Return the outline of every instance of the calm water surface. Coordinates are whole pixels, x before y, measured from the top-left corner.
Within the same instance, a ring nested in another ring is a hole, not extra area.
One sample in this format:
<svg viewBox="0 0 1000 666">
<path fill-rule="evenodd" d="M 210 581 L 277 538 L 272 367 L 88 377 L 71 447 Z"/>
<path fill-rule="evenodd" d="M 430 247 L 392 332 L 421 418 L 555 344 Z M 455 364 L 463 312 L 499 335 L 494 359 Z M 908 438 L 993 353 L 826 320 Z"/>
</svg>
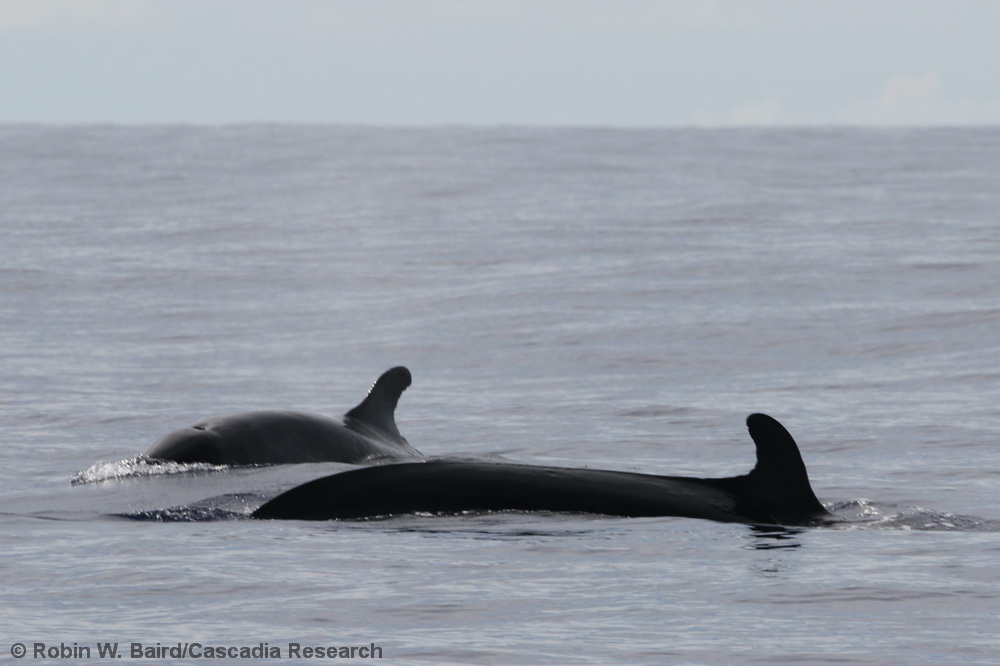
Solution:
<svg viewBox="0 0 1000 666">
<path fill-rule="evenodd" d="M 995 663 L 1000 650 L 1000 495 L 1000 130 L 657 131 L 288 127 L 0 127 L 0 413 L 4 427 L 0 453 L 0 660 L 18 643 L 51 645 L 203 642 L 207 645 L 380 645 L 385 661 L 397 663 L 732 663 L 736 662 Z M 403 434 L 427 455 L 505 456 L 518 461 L 704 476 L 743 474 L 755 455 L 742 421 L 755 410 L 783 421 L 799 442 L 818 497 L 846 520 L 836 528 L 768 532 L 698 520 L 508 514 L 319 524 L 241 520 L 266 495 L 321 471 L 303 468 L 135 476 L 124 463 L 167 431 L 215 415 L 261 408 L 287 408 L 337 415 L 354 406 L 381 371 L 401 363 L 415 374 L 395 416 Z"/>
</svg>

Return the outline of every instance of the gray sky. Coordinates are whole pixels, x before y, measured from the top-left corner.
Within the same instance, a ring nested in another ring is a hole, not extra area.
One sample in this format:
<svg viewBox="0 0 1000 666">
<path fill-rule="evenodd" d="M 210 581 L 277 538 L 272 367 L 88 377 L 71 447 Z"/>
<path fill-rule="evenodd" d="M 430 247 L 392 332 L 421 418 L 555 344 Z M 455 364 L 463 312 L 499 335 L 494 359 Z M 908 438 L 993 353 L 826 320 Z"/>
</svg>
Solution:
<svg viewBox="0 0 1000 666">
<path fill-rule="evenodd" d="M 0 122 L 83 123 L 228 123 L 254 121 L 387 124 L 496 124 L 638 126 L 828 124 L 911 125 L 1000 123 L 1000 2 L 989 0 L 504 0 L 0 0 Z"/>
</svg>

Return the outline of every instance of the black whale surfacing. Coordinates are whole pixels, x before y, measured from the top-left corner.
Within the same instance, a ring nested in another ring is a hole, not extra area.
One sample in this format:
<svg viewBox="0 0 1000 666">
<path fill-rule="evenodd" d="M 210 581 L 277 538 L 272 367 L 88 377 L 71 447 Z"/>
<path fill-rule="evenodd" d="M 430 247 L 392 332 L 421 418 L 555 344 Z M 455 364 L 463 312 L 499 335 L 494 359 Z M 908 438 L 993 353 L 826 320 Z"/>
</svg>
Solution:
<svg viewBox="0 0 1000 666">
<path fill-rule="evenodd" d="M 187 463 L 206 463 L 218 465 L 244 465 L 324 462 L 363 463 L 379 459 L 417 458 L 421 456 L 398 431 L 394 418 L 394 412 L 401 394 L 413 381 L 408 368 L 400 366 L 386 371 L 374 383 L 363 401 L 345 415 L 343 421 L 319 415 L 282 411 L 261 411 L 222 417 L 169 433 L 158 441 L 145 455 L 148 459 Z"/>
<path fill-rule="evenodd" d="M 670 477 L 626 472 L 485 462 L 433 461 L 391 464 L 348 471 L 308 482 L 271 499 L 252 514 L 254 518 L 316 520 L 369 518 L 418 512 L 455 513 L 470 511 L 534 511 L 588 513 L 628 517 L 673 516 L 765 525 L 804 525 L 820 523 L 831 516 L 813 493 L 801 455 L 793 438 L 777 420 L 762 414 L 750 414 L 746 423 L 757 450 L 757 465 L 747 475 L 725 478 Z"/>
</svg>

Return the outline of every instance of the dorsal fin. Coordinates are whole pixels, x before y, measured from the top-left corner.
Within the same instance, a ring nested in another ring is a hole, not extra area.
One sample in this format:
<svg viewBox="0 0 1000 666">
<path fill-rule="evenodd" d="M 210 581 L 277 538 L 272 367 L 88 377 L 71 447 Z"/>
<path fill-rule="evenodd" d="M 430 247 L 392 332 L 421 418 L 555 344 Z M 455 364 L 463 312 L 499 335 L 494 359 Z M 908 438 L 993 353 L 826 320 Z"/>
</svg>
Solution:
<svg viewBox="0 0 1000 666">
<path fill-rule="evenodd" d="M 805 466 L 796 443 L 788 431 L 776 420 L 764 414 L 756 413 L 747 417 L 747 427 L 756 446 L 757 464 L 746 478 L 752 486 L 749 490 L 756 496 L 774 507 L 783 514 L 804 516 L 827 513 L 811 488 Z"/>
<path fill-rule="evenodd" d="M 395 441 L 407 442 L 399 433 L 394 418 L 394 412 L 401 394 L 412 382 L 411 372 L 405 367 L 397 366 L 386 371 L 375 381 L 364 400 L 345 415 L 345 424 L 350 428 L 357 430 L 368 430 L 375 429 L 379 434 Z"/>
</svg>

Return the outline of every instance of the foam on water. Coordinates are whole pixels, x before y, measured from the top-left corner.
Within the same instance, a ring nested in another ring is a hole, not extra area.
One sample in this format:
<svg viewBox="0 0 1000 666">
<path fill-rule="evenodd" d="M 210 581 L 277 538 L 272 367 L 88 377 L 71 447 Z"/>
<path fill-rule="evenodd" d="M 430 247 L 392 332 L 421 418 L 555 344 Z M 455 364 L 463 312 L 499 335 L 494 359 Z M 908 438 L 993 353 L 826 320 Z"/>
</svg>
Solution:
<svg viewBox="0 0 1000 666">
<path fill-rule="evenodd" d="M 133 457 L 114 462 L 99 461 L 87 469 L 79 471 L 70 478 L 70 483 L 74 485 L 96 483 L 134 478 L 179 474 L 208 473 L 228 470 L 228 466 L 220 466 L 203 463 L 178 463 L 170 461 L 152 460 L 142 455 Z"/>
</svg>

